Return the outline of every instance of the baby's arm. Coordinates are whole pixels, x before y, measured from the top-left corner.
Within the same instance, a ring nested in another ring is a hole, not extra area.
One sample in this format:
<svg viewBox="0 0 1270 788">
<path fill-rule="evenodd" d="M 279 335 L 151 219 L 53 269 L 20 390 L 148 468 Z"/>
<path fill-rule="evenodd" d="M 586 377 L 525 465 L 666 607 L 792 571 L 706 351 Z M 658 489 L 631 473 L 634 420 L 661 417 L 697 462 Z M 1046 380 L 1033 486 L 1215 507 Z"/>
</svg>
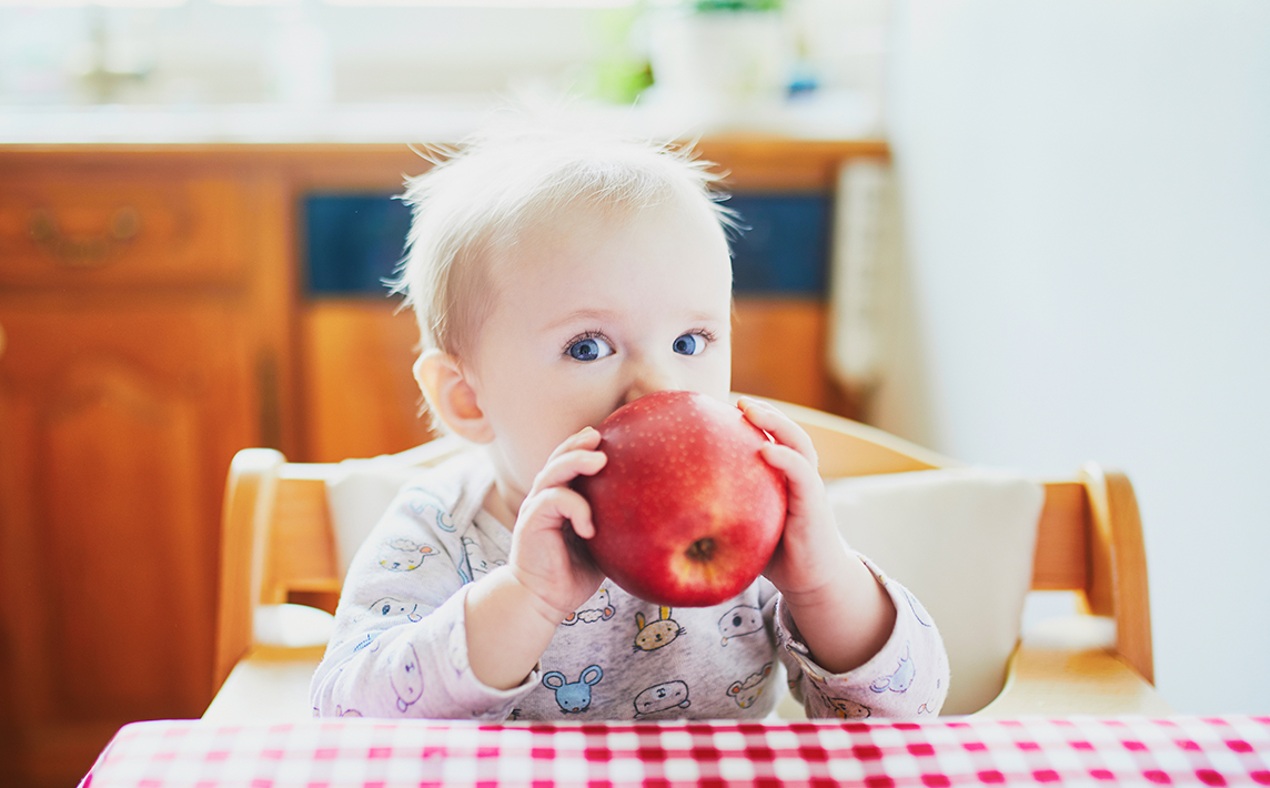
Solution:
<svg viewBox="0 0 1270 788">
<path fill-rule="evenodd" d="M 337 631 L 314 678 L 311 693 L 316 714 L 356 714 L 368 716 L 503 717 L 526 688 L 525 682 L 549 643 L 557 625 L 597 590 L 602 577 L 584 562 L 575 561 L 564 543 L 564 519 L 570 519 L 581 536 L 591 535 L 589 508 L 566 484 L 579 473 L 593 473 L 604 465 L 604 455 L 594 451 L 599 434 L 589 429 L 565 441 L 550 458 L 525 501 L 513 534 L 510 562 L 473 581 L 470 570 L 454 564 L 459 551 L 441 548 L 442 537 L 415 512 L 408 494 L 398 500 L 373 531 L 351 564 L 337 615 Z M 405 566 L 384 563 L 378 552 L 396 544 L 406 551 Z"/>
<path fill-rule="evenodd" d="M 744 398 L 740 404 L 748 420 L 771 434 L 776 442 L 763 447 L 764 459 L 784 473 L 790 486 L 785 531 L 765 574 L 781 593 L 778 631 L 795 691 L 810 716 L 863 717 L 867 716 L 908 717 L 938 712 L 948 689 L 948 662 L 942 640 L 930 617 L 912 595 L 847 546 L 834 523 L 811 439 L 800 427 L 770 405 Z"/>
<path fill-rule="evenodd" d="M 942 640 L 932 619 L 915 597 L 896 581 L 884 577 L 878 569 L 866 561 L 888 593 L 897 612 L 895 627 L 886 643 L 867 662 L 846 673 L 832 673 L 812 659 L 803 637 L 783 606 L 778 606 L 776 632 L 794 696 L 802 702 L 808 716 L 856 719 L 870 717 L 908 719 L 940 713 L 949 685 L 949 666 Z"/>
<path fill-rule="evenodd" d="M 475 675 L 490 687 L 507 689 L 521 684 L 537 664 L 561 622 L 597 591 L 604 576 L 569 549 L 566 539 L 566 520 L 582 539 L 594 535 L 589 506 L 582 496 L 567 486 L 576 476 L 598 473 L 607 458 L 596 450 L 600 437 L 596 430 L 587 428 L 564 441 L 551 455 L 521 506 L 514 529 L 508 565 L 493 572 L 468 592 L 465 616 L 470 662 Z"/>
<path fill-rule="evenodd" d="M 764 573 L 782 594 L 782 600 L 816 662 L 832 673 L 844 673 L 863 664 L 879 651 L 894 629 L 897 607 L 864 562 L 844 544 L 833 521 L 823 483 L 818 473 L 816 452 L 807 433 L 777 409 L 760 401 L 744 398 L 738 403 L 749 421 L 773 436 L 775 442 L 762 447 L 765 460 L 785 475 L 789 485 L 788 507 L 784 534 L 772 559 Z"/>
<path fill-rule="evenodd" d="M 423 508 L 437 499 L 404 490 L 368 536 L 350 564 L 336 616 L 336 630 L 312 681 L 311 696 L 315 713 L 322 716 L 420 716 L 441 718 L 504 717 L 517 696 L 493 691 L 474 678 L 467 661 L 463 622 L 464 583 L 472 573 L 456 562 L 462 557 L 457 545 L 446 541 L 457 537 L 432 527 L 442 519 L 437 510 Z"/>
</svg>

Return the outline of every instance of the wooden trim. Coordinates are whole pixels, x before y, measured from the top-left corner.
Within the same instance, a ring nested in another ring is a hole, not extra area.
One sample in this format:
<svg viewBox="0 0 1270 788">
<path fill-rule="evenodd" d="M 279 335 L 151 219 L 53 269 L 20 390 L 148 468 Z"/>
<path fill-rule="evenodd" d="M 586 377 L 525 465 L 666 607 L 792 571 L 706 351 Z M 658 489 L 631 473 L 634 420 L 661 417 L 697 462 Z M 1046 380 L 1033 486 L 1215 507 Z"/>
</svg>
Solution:
<svg viewBox="0 0 1270 788">
<path fill-rule="evenodd" d="M 1091 610 L 1097 614 L 1113 616 L 1117 623 L 1116 646 L 1123 658 L 1149 682 L 1154 682 L 1153 653 L 1148 579 L 1144 541 L 1139 510 L 1131 483 L 1123 473 L 1104 470 L 1091 462 L 1082 469 L 1081 475 L 1088 490 L 1092 515 L 1091 526 L 1095 535 L 1091 552 L 1092 574 L 1089 594 Z"/>
<path fill-rule="evenodd" d="M 274 480 L 285 459 L 277 450 L 256 448 L 239 451 L 232 460 L 229 471 L 222 518 L 220 583 L 213 671 L 214 686 L 220 686 L 234 666 L 249 650 L 254 639 L 253 619 L 264 554 L 259 548 L 261 536 L 267 532 L 270 512 L 265 508 L 276 498 Z"/>
<path fill-rule="evenodd" d="M 960 463 L 878 429 L 847 418 L 808 407 L 767 399 L 769 403 L 779 408 L 806 430 L 817 447 L 820 473 L 826 479 L 862 475 L 927 470 L 958 466 Z"/>
<path fill-rule="evenodd" d="M 1174 713 L 1149 681 L 1117 655 L 1101 648 L 1068 648 L 1033 646 L 1025 642 L 1018 647 L 1008 663 L 1006 684 L 990 704 L 973 715 L 977 717 L 1013 718 L 1023 715 L 1065 716 L 1075 714 L 1112 716 L 1129 714 L 1163 717 Z"/>
<path fill-rule="evenodd" d="M 271 554 L 258 598 L 259 604 L 280 604 L 288 601 L 288 592 L 292 589 L 310 590 L 323 589 L 340 582 L 340 573 L 335 559 L 336 551 L 327 502 L 324 478 L 283 478 L 278 481 L 277 507 L 273 514 L 273 527 L 268 548 Z"/>
<path fill-rule="evenodd" d="M 1038 525 L 1032 584 L 1033 590 L 1069 590 L 1079 592 L 1083 597 L 1089 582 L 1089 567 L 1088 562 L 1090 514 L 1085 486 L 1077 481 L 1049 481 L 1045 483 L 1046 495 Z M 1084 527 L 1071 527 L 1072 522 L 1082 523 Z"/>
<path fill-rule="evenodd" d="M 417 152 L 433 143 L 449 144 L 449 140 L 420 140 L 415 143 L 184 143 L 0 144 L 0 171 L 15 172 L 22 168 L 46 168 L 52 165 L 72 169 L 105 166 L 164 172 L 175 166 L 195 165 L 223 170 L 227 167 L 256 173 L 265 167 L 297 193 L 309 189 L 348 189 L 401 190 L 405 176 L 426 172 L 430 164 Z M 889 143 L 877 138 L 833 140 L 800 139 L 776 135 L 750 134 L 706 136 L 692 142 L 700 158 L 717 163 L 724 174 L 723 190 L 782 191 L 831 193 L 836 189 L 838 168 L 844 161 L 857 158 L 890 159 Z"/>
</svg>

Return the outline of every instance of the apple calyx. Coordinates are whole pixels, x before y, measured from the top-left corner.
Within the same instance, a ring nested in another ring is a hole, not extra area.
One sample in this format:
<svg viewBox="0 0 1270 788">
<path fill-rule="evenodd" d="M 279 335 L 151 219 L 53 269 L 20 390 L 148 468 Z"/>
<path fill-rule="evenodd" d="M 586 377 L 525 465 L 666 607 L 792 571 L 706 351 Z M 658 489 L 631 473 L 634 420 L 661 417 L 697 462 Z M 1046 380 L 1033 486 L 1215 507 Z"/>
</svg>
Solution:
<svg viewBox="0 0 1270 788">
<path fill-rule="evenodd" d="M 711 559 L 715 551 L 715 540 L 709 537 L 705 537 L 695 541 L 691 544 L 686 552 L 687 557 L 695 561 L 699 561 L 703 563 L 708 563 Z"/>
</svg>

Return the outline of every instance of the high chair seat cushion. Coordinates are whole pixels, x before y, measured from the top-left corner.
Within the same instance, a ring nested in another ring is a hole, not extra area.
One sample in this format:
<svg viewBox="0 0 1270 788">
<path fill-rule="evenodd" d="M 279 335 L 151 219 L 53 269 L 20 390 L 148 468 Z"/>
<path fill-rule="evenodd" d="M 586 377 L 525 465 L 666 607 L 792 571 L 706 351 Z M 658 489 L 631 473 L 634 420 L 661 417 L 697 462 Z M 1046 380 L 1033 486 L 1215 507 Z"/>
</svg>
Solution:
<svg viewBox="0 0 1270 788">
<path fill-rule="evenodd" d="M 977 711 L 994 699 L 1004 685 L 1006 662 L 1019 639 L 1025 598 L 1030 589 L 1037 525 L 1044 500 L 1043 484 L 1011 473 L 975 468 L 955 468 L 830 480 L 827 487 L 836 522 L 850 546 L 871 558 L 886 573 L 903 583 L 928 611 L 943 636 L 950 660 L 951 685 L 942 714 L 963 714 Z"/>
<path fill-rule="evenodd" d="M 454 436 L 447 436 L 399 453 L 367 458 L 348 459 L 338 463 L 335 471 L 326 483 L 327 500 L 335 542 L 335 556 L 342 579 L 356 551 L 406 482 L 420 471 L 419 464 L 431 457 L 443 456 L 458 450 L 463 446 Z"/>
<path fill-rule="evenodd" d="M 354 459 L 341 461 L 335 475 L 327 484 L 327 497 L 335 544 L 335 557 L 342 578 L 346 573 L 354 554 L 411 474 L 418 471 L 393 463 L 389 456 L 380 458 Z"/>
</svg>

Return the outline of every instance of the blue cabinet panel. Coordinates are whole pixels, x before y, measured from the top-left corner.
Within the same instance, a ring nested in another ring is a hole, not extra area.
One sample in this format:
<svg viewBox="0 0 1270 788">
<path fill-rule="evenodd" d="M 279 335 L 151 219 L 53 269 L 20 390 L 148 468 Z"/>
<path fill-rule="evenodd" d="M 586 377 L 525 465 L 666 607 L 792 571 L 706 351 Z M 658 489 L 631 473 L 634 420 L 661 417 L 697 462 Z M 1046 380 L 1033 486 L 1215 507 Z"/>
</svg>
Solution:
<svg viewBox="0 0 1270 788">
<path fill-rule="evenodd" d="M 315 295 L 385 295 L 384 280 L 391 278 L 402 256 L 410 219 L 408 206 L 386 194 L 312 193 L 305 198 L 302 206 L 308 294 Z M 734 254 L 734 288 L 738 295 L 776 295 L 818 298 L 825 296 L 831 222 L 831 199 L 825 195 L 744 193 L 735 195 L 724 204 L 738 212 L 744 229 L 731 237 Z"/>
<path fill-rule="evenodd" d="M 748 193 L 733 195 L 725 204 L 739 213 L 741 222 L 747 228 L 733 240 L 734 291 L 741 295 L 780 295 L 822 297 L 826 292 L 831 220 L 831 201 L 828 196 L 813 194 L 775 194 Z"/>
<path fill-rule="evenodd" d="M 410 220 L 410 209 L 401 201 L 384 194 L 310 193 L 304 200 L 302 208 L 308 293 L 314 295 L 386 295 L 384 280 L 392 278 L 402 257 Z"/>
</svg>

